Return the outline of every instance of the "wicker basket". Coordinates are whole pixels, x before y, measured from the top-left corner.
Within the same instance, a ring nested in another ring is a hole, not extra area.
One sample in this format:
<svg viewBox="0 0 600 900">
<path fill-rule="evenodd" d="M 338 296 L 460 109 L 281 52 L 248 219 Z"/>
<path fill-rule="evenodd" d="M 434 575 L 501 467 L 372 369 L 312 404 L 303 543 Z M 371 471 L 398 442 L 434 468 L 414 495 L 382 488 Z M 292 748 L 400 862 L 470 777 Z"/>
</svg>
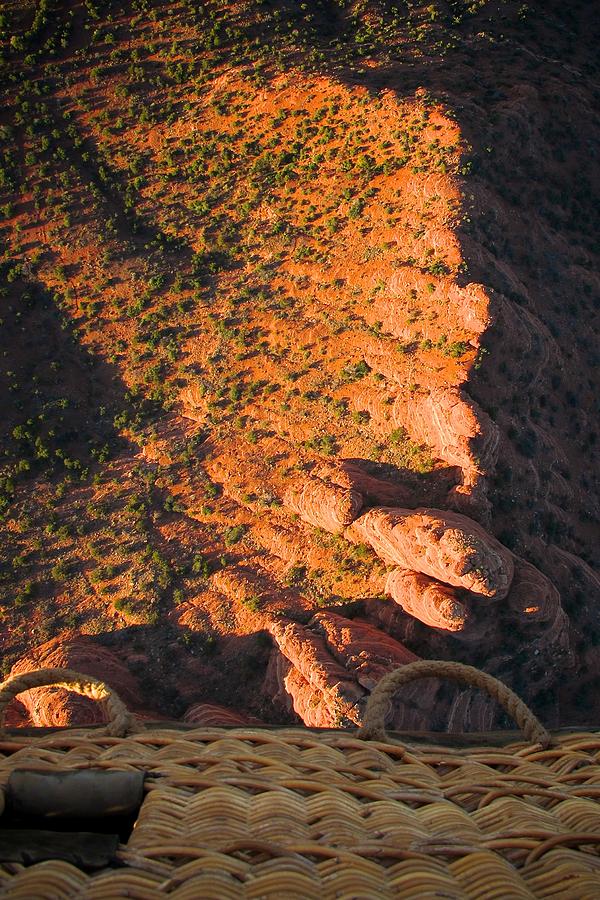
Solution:
<svg viewBox="0 0 600 900">
<path fill-rule="evenodd" d="M 600 736 L 590 733 L 548 734 L 518 697 L 492 678 L 461 664 L 418 662 L 386 676 L 370 697 L 361 734 L 333 730 L 187 727 L 179 723 L 141 726 L 132 719 L 111 689 L 85 676 L 62 670 L 44 670 L 10 679 L 0 687 L 0 717 L 15 694 L 41 684 L 60 684 L 94 697 L 107 706 L 109 728 L 58 729 L 32 738 L 18 729 L 0 738 L 2 787 L 13 770 L 136 770 L 145 773 L 143 802 L 131 837 L 119 846 L 108 866 L 88 872 L 63 860 L 51 859 L 31 864 L 8 862 L 0 865 L 0 889 L 6 897 L 103 900 L 119 897 L 142 898 L 303 898 L 578 898 L 600 898 Z M 383 732 L 383 719 L 390 696 L 402 682 L 431 675 L 443 675 L 489 690 L 517 720 L 527 739 L 501 745 L 446 736 L 407 743 Z"/>
</svg>

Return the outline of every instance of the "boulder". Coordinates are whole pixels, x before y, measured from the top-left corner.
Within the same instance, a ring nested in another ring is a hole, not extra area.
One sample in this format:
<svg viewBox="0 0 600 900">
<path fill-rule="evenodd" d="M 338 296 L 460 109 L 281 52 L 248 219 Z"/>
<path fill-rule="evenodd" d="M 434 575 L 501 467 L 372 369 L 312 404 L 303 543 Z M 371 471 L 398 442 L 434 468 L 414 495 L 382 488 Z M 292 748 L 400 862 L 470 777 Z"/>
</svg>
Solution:
<svg viewBox="0 0 600 900">
<path fill-rule="evenodd" d="M 206 412 L 207 402 L 203 388 L 200 384 L 192 383 L 185 387 L 181 392 L 179 398 L 182 405 L 181 410 L 183 416 L 197 423 L 201 423 L 205 420 Z"/>
</svg>

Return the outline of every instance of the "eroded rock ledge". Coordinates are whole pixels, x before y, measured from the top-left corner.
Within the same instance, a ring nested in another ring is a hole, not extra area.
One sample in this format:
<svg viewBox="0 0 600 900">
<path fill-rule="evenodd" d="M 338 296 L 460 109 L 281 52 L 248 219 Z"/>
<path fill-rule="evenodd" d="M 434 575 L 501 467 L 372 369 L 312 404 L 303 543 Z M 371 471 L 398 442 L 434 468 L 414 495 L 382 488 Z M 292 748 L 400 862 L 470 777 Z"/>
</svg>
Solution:
<svg viewBox="0 0 600 900">
<path fill-rule="evenodd" d="M 463 474 L 463 492 L 472 493 L 484 475 L 493 470 L 497 459 L 499 434 L 497 426 L 469 395 L 463 387 L 434 387 L 426 394 L 398 394 L 393 409 L 393 419 L 396 425 L 405 427 L 415 441 L 428 444 L 439 458 L 451 465 L 460 467 Z"/>
<path fill-rule="evenodd" d="M 415 510 L 381 507 L 370 510 L 357 518 L 345 533 L 348 539 L 367 542 L 386 563 L 421 572 L 446 584 L 465 589 L 475 594 L 500 600 L 508 593 L 514 570 L 512 554 L 477 523 L 460 514 L 424 508 Z"/>
<path fill-rule="evenodd" d="M 354 488 L 345 487 L 317 478 L 305 478 L 294 482 L 288 489 L 284 497 L 284 502 L 291 511 L 297 513 L 303 520 L 332 533 L 339 533 L 357 517 L 363 505 L 363 498 L 360 492 Z"/>
<path fill-rule="evenodd" d="M 311 727 L 348 727 L 362 723 L 365 704 L 369 694 L 384 674 L 419 658 L 399 642 L 367 622 L 343 617 L 332 612 L 323 612 L 315 615 L 306 627 L 283 621 L 271 623 L 269 630 L 276 642 L 265 681 L 265 693 L 288 712 L 292 712 L 305 724 Z M 436 679 L 427 679 L 407 686 L 390 704 L 386 720 L 390 728 L 401 731 L 437 729 L 447 730 L 449 723 L 455 723 L 456 730 L 463 730 L 464 716 L 473 729 L 489 730 L 498 714 L 495 702 L 477 692 L 449 688 Z"/>
<path fill-rule="evenodd" d="M 469 612 L 465 604 L 458 599 L 454 590 L 419 572 L 399 568 L 391 571 L 387 577 L 385 590 L 405 612 L 431 627 L 453 632 L 464 631 L 467 627 Z"/>
</svg>

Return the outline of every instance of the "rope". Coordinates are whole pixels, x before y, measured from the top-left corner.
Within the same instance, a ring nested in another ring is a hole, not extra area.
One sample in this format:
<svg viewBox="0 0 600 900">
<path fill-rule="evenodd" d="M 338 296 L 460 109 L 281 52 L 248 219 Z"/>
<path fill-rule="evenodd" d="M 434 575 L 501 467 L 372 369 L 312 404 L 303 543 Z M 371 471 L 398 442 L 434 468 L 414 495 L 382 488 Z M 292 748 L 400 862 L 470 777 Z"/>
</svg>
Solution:
<svg viewBox="0 0 600 900">
<path fill-rule="evenodd" d="M 533 743 L 540 743 L 544 749 L 551 745 L 551 737 L 549 733 L 529 708 L 510 688 L 494 677 L 473 667 L 452 661 L 420 660 L 401 667 L 383 677 L 369 696 L 364 715 L 364 724 L 359 730 L 359 738 L 366 740 L 386 741 L 385 718 L 392 697 L 401 686 L 417 679 L 431 677 L 444 677 L 472 687 L 476 687 L 486 692 L 495 699 L 515 721 L 522 730 L 526 738 Z"/>
<path fill-rule="evenodd" d="M 133 716 L 115 692 L 106 684 L 90 676 L 72 670 L 59 668 L 40 669 L 10 677 L 0 685 L 0 733 L 2 732 L 7 708 L 10 703 L 17 695 L 28 690 L 48 686 L 53 686 L 78 693 L 100 703 L 104 709 L 108 720 L 106 731 L 109 736 L 122 737 L 138 730 Z"/>
</svg>

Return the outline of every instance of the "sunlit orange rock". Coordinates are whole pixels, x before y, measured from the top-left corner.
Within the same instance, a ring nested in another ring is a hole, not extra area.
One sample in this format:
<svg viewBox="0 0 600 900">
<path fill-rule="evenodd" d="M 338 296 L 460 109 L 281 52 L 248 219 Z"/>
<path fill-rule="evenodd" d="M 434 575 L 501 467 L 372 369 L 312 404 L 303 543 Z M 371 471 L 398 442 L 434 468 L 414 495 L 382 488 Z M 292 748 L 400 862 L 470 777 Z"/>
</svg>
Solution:
<svg viewBox="0 0 600 900">
<path fill-rule="evenodd" d="M 293 512 L 298 514 L 302 520 L 332 533 L 339 533 L 357 517 L 363 505 L 362 495 L 356 489 L 340 487 L 336 484 L 318 479 L 306 477 L 292 483 L 284 494 L 284 504 Z"/>
<path fill-rule="evenodd" d="M 417 660 L 419 658 L 398 641 L 366 622 L 355 619 L 349 619 L 332 612 L 318 612 L 309 623 L 312 632 L 324 638 L 329 652 L 353 675 L 358 683 L 367 690 L 372 690 L 383 676 L 392 669 Z"/>
<path fill-rule="evenodd" d="M 298 623 L 279 620 L 269 623 L 268 629 L 282 655 L 286 658 L 312 688 L 316 696 L 320 695 L 328 701 L 327 705 L 334 713 L 336 718 L 359 722 L 358 704 L 365 697 L 365 692 L 356 682 L 350 673 L 332 657 L 323 639 Z"/>
<path fill-rule="evenodd" d="M 406 612 L 430 627 L 437 628 L 452 632 L 463 631 L 467 623 L 468 613 L 465 605 L 458 600 L 453 589 L 434 580 L 424 574 L 404 569 L 394 569 L 387 577 L 385 590 Z"/>
<path fill-rule="evenodd" d="M 497 458 L 499 435 L 497 426 L 483 410 L 460 387 L 437 387 L 424 394 L 399 395 L 395 401 L 393 415 L 396 425 L 405 427 L 413 439 L 429 445 L 437 456 L 451 465 L 459 466 L 466 474 L 471 470 L 484 473 L 493 467 Z"/>
<path fill-rule="evenodd" d="M 277 645 L 270 659 L 264 690 L 274 702 L 295 715 L 306 725 L 312 727 L 346 727 L 362 723 L 365 704 L 370 692 L 385 674 L 418 658 L 399 642 L 367 622 L 343 617 L 331 612 L 324 612 L 316 614 L 307 627 L 294 623 L 280 624 L 280 630 L 272 629 Z M 386 720 L 390 728 L 398 730 L 419 730 L 443 726 L 442 718 L 449 708 L 447 700 L 440 704 L 440 683 L 436 678 L 405 685 L 400 693 L 389 702 Z"/>
<path fill-rule="evenodd" d="M 460 514 L 432 509 L 409 509 L 380 507 L 368 511 L 359 517 L 345 533 L 349 538 L 370 544 L 378 555 L 387 563 L 425 574 L 448 585 L 464 588 L 476 594 L 497 599 L 505 597 L 513 580 L 513 555 L 476 522 Z"/>
</svg>

